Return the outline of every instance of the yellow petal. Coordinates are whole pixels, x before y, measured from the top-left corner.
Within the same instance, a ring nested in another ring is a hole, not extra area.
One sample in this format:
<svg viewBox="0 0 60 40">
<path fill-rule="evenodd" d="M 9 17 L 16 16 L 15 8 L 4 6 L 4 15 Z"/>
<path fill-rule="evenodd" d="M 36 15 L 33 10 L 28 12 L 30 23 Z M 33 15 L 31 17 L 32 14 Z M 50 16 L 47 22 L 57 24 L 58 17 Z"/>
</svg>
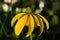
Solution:
<svg viewBox="0 0 60 40">
<path fill-rule="evenodd" d="M 34 15 L 33 15 L 36 22 L 37 26 L 41 26 L 40 25 L 38 18 Z"/>
<path fill-rule="evenodd" d="M 24 15 L 23 17 L 19 19 L 15 26 L 15 32 L 16 36 L 20 36 L 18 35 L 22 33 L 21 32 L 23 29 L 27 21 L 27 19 L 28 15 Z"/>
<path fill-rule="evenodd" d="M 33 15 L 29 15 L 29 20 L 28 18 L 29 22 L 29 27 L 26 37 L 30 36 L 32 33 L 34 29 L 34 20 L 32 16 Z"/>
<path fill-rule="evenodd" d="M 11 26 L 13 26 L 16 21 L 17 20 L 25 14 L 26 13 L 20 13 L 18 14 L 14 17 L 13 18 L 11 21 Z"/>
<path fill-rule="evenodd" d="M 35 15 L 36 19 L 37 21 L 38 19 L 37 25 L 39 21 L 40 32 L 39 36 L 43 33 L 44 29 L 44 26 L 43 21 L 39 16 Z"/>
<path fill-rule="evenodd" d="M 26 26 L 29 26 L 29 17 L 26 24 Z"/>
<path fill-rule="evenodd" d="M 43 19 L 46 24 L 47 30 L 49 29 L 49 24 L 46 18 L 39 14 L 36 14 L 39 16 Z"/>
<path fill-rule="evenodd" d="M 39 34 L 40 36 L 43 32 L 44 30 L 44 26 L 43 21 L 39 16 L 40 28 L 40 34 Z"/>
</svg>

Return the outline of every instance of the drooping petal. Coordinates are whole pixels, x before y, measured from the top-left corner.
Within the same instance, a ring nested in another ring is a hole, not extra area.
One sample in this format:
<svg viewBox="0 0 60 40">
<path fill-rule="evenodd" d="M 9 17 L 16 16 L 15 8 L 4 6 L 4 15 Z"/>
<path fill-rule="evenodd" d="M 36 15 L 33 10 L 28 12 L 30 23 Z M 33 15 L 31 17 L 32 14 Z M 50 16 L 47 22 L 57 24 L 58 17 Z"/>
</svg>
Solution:
<svg viewBox="0 0 60 40">
<path fill-rule="evenodd" d="M 29 26 L 29 17 L 26 24 L 26 26 Z"/>
<path fill-rule="evenodd" d="M 20 13 L 18 14 L 14 17 L 13 18 L 11 21 L 11 26 L 13 26 L 16 21 L 17 20 L 25 14 L 26 13 Z"/>
<path fill-rule="evenodd" d="M 49 24 L 46 18 L 39 14 L 36 14 L 41 17 L 46 24 L 47 30 L 49 29 Z"/>
<path fill-rule="evenodd" d="M 39 16 L 35 15 L 38 20 L 40 27 L 39 25 L 40 29 L 40 34 L 38 35 L 41 35 L 42 34 L 44 30 L 44 26 L 43 21 Z M 37 22 L 37 24 L 38 24 L 38 23 Z"/>
<path fill-rule="evenodd" d="M 29 27 L 26 37 L 30 36 L 32 33 L 34 29 L 34 20 L 32 16 L 33 15 L 29 15 L 29 20 L 28 18 L 29 22 Z"/>
<path fill-rule="evenodd" d="M 36 22 L 37 26 L 41 26 L 40 25 L 38 18 L 34 15 L 33 15 Z"/>
<path fill-rule="evenodd" d="M 43 33 L 44 29 L 44 25 L 43 21 L 39 16 L 40 27 L 39 25 L 40 29 L 40 34 L 38 35 L 41 35 Z"/>
<path fill-rule="evenodd" d="M 27 21 L 27 19 L 28 15 L 24 15 L 21 19 L 19 19 L 15 26 L 15 32 L 16 36 L 20 36 L 18 35 L 22 33 L 21 32 L 23 29 Z"/>
</svg>

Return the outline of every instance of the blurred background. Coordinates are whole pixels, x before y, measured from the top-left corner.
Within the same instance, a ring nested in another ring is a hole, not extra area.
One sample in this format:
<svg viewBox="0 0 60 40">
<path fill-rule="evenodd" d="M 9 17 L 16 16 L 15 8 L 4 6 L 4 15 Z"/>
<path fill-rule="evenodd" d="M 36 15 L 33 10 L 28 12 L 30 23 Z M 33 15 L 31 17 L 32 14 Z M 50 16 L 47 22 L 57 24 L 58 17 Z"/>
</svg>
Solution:
<svg viewBox="0 0 60 40">
<path fill-rule="evenodd" d="M 31 9 L 34 11 L 38 9 L 41 9 L 39 5 L 40 5 L 41 1 L 44 3 L 44 7 L 42 11 L 41 10 L 41 15 L 42 15 L 48 20 L 49 24 L 49 30 L 46 30 L 46 27 L 42 35 L 40 36 L 36 36 L 39 34 L 37 33 L 39 29 L 37 26 L 36 30 L 35 28 L 33 34 L 32 35 L 32 39 L 35 40 L 60 40 L 60 0 L 0 0 L 0 40 L 30 40 L 29 36 L 28 38 L 25 38 L 26 30 L 28 28 L 24 28 L 23 31 L 19 37 L 16 37 L 14 33 L 14 27 L 11 27 L 11 26 L 10 22 L 13 17 L 18 13 L 22 11 L 20 10 L 23 9 L 27 7 L 33 8 Z M 42 5 L 43 5 L 43 4 L 42 3 Z"/>
</svg>

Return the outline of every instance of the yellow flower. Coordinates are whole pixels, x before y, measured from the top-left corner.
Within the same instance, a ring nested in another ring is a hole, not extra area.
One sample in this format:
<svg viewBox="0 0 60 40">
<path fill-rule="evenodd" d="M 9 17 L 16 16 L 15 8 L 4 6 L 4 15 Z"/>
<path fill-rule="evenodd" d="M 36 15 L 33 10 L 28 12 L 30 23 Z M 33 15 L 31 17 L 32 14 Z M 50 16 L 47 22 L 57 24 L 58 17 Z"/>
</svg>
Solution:
<svg viewBox="0 0 60 40">
<path fill-rule="evenodd" d="M 13 18 L 11 21 L 11 26 L 14 26 L 15 22 L 17 21 L 17 22 L 14 29 L 15 31 L 16 36 L 19 36 L 21 33 L 24 27 L 24 26 L 28 26 L 29 27 L 26 37 L 29 37 L 32 33 L 34 29 L 34 21 L 36 21 L 37 26 L 41 27 L 40 28 L 40 34 L 38 35 L 41 35 L 43 33 L 44 29 L 44 23 L 43 22 L 47 23 L 46 24 L 47 30 L 49 29 L 49 24 L 47 20 L 46 21 L 46 17 L 45 19 L 42 15 L 34 13 L 29 14 L 31 13 L 28 14 L 26 13 L 20 13 L 18 14 L 14 17 Z"/>
</svg>

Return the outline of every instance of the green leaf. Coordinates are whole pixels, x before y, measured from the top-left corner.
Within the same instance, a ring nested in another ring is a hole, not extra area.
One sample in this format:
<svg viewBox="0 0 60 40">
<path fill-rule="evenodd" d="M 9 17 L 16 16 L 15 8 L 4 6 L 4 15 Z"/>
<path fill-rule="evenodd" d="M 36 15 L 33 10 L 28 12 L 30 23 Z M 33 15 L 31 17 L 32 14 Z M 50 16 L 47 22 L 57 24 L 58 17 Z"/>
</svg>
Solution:
<svg viewBox="0 0 60 40">
<path fill-rule="evenodd" d="M 57 25 L 58 23 L 58 19 L 57 15 L 54 15 L 52 18 L 51 22 L 53 25 Z"/>
</svg>

